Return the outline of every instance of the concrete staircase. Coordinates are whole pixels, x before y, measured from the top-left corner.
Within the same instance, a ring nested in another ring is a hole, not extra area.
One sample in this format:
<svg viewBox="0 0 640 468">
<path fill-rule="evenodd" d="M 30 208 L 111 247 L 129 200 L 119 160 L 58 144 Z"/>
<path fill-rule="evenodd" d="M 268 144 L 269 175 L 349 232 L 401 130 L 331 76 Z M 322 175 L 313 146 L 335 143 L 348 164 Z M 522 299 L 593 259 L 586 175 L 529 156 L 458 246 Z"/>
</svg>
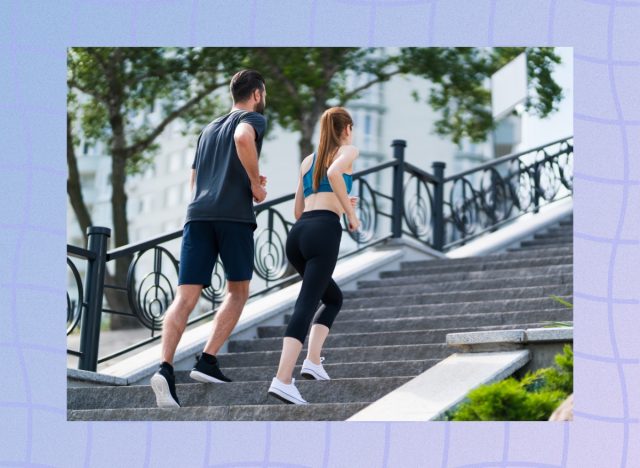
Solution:
<svg viewBox="0 0 640 468">
<path fill-rule="evenodd" d="M 277 368 L 285 325 L 258 327 L 258 338 L 230 341 L 227 353 L 218 355 L 223 372 L 232 379 L 233 383 L 214 385 L 195 383 L 189 379 L 187 370 L 177 372 L 178 394 L 184 407 L 172 410 L 155 408 L 155 399 L 149 385 L 68 388 L 68 419 L 73 420 L 344 420 L 427 369 L 455 351 L 445 345 L 445 334 L 455 332 L 539 327 L 550 321 L 572 320 L 572 311 L 549 296 L 559 296 L 572 302 L 572 216 L 504 252 L 481 257 L 403 262 L 399 270 L 382 272 L 378 280 L 360 281 L 356 291 L 346 291 L 343 307 L 325 344 L 324 365 L 332 380 L 323 382 L 298 380 L 304 350 L 294 374 L 300 392 L 311 404 L 302 406 L 286 405 L 267 395 L 267 390 Z"/>
</svg>

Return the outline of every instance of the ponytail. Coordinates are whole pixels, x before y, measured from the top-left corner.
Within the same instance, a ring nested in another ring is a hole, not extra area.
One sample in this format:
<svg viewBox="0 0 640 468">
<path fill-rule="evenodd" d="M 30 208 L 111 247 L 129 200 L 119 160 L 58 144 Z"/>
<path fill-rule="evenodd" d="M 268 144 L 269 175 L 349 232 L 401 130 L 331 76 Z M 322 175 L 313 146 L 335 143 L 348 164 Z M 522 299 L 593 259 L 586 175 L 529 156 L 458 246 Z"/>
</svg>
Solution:
<svg viewBox="0 0 640 468">
<path fill-rule="evenodd" d="M 313 191 L 316 192 L 320 184 L 321 179 L 326 176 L 327 170 L 340 146 L 340 137 L 343 131 L 347 126 L 352 125 L 352 120 L 348 112 L 343 107 L 333 107 L 326 110 L 323 114 L 320 121 L 320 138 L 316 158 L 316 162 L 313 173 Z"/>
</svg>

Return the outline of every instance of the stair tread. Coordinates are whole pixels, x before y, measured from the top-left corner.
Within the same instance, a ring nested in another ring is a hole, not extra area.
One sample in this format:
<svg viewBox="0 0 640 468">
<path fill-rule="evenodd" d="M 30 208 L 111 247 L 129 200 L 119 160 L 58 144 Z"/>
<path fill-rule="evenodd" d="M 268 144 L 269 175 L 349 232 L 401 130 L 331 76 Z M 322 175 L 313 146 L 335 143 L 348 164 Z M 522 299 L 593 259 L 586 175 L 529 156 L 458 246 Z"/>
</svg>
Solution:
<svg viewBox="0 0 640 468">
<path fill-rule="evenodd" d="M 364 347 L 383 345 L 391 345 L 396 343 L 419 344 L 426 344 L 444 342 L 447 334 L 480 331 L 493 331 L 538 328 L 542 327 L 550 321 L 499 325 L 464 327 L 453 327 L 434 329 L 412 330 L 401 330 L 357 333 L 359 332 L 330 334 L 326 342 L 326 346 L 330 346 L 334 349 L 357 346 Z M 250 340 L 238 340 L 228 344 L 231 350 L 238 352 L 249 351 L 259 351 L 280 350 L 282 346 L 282 337 L 269 337 Z M 307 344 L 302 348 L 303 352 L 308 349 Z"/>
<path fill-rule="evenodd" d="M 356 290 L 344 292 L 344 303 L 323 348 L 324 366 L 331 377 L 329 381 L 304 380 L 298 375 L 306 353 L 301 353 L 294 369 L 297 387 L 309 405 L 288 405 L 267 394 L 267 389 L 278 368 L 285 325 L 257 326 L 257 338 L 229 340 L 227 352 L 218 354 L 221 370 L 234 381 L 223 384 L 206 384 L 194 381 L 189 376 L 190 370 L 176 370 L 177 393 L 184 407 L 171 409 L 156 408 L 153 392 L 148 384 L 111 387 L 68 387 L 68 420 L 173 420 L 178 421 L 201 420 L 283 420 L 344 420 L 457 351 L 445 344 L 446 333 L 515 329 L 538 327 L 550 322 L 571 320 L 574 312 L 551 297 L 555 296 L 573 302 L 573 220 L 572 215 L 520 242 L 518 246 L 485 256 L 460 258 L 402 261 L 396 270 L 380 272 L 379 279 L 358 281 Z"/>
<path fill-rule="evenodd" d="M 266 420 L 287 420 L 342 421 L 369 405 L 371 402 L 329 403 L 311 403 L 307 405 L 289 405 L 282 403 L 276 403 L 274 398 L 274 404 L 252 405 L 228 405 L 204 407 L 188 407 L 167 409 L 155 408 L 144 408 L 72 410 L 68 410 L 68 420 L 138 420 L 142 421 L 155 420 L 191 421 L 200 420 L 206 421 L 217 420 L 245 421 Z"/>
<path fill-rule="evenodd" d="M 471 323 L 475 326 L 502 325 L 512 323 L 518 317 L 526 318 L 533 317 L 538 317 L 528 322 L 564 319 L 572 315 L 571 310 L 564 307 L 523 311 L 488 313 L 450 314 L 428 316 L 360 319 L 342 320 L 336 320 L 332 327 L 332 333 L 342 333 L 343 329 L 364 331 L 383 330 L 414 330 L 417 326 L 429 329 L 447 328 L 442 324 L 457 323 L 462 320 L 466 323 Z M 282 337 L 287 325 L 260 326 L 258 332 L 261 337 Z M 518 319 L 518 323 L 523 323 Z"/>
</svg>

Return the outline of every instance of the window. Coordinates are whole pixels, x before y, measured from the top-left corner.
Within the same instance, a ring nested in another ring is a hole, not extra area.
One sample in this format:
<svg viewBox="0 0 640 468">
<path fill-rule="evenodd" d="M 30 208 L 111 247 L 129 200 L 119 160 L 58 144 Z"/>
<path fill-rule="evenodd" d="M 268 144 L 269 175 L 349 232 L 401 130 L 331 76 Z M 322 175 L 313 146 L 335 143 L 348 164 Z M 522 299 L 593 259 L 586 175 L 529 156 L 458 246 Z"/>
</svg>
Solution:
<svg viewBox="0 0 640 468">
<path fill-rule="evenodd" d="M 148 213 L 152 211 L 152 195 L 148 194 L 141 197 L 141 203 L 140 212 L 143 213 Z"/>
<path fill-rule="evenodd" d="M 168 221 L 163 224 L 163 232 L 168 233 L 166 232 L 171 232 L 175 231 L 179 229 L 179 222 L 174 220 L 175 221 Z"/>
<path fill-rule="evenodd" d="M 176 154 L 171 155 L 169 163 L 169 172 L 175 172 L 181 169 L 181 158 L 179 153 L 174 153 Z"/>
<path fill-rule="evenodd" d="M 93 182 L 93 175 L 91 174 L 81 174 L 80 177 L 80 184 L 82 188 L 89 188 L 90 186 Z"/>
<path fill-rule="evenodd" d="M 136 242 L 142 241 L 147 239 L 152 236 L 152 234 L 150 228 L 146 227 L 142 228 L 139 228 L 137 231 L 138 237 Z"/>
<path fill-rule="evenodd" d="M 169 206 L 174 206 L 178 204 L 180 200 L 180 186 L 175 185 L 173 186 L 168 188 L 166 194 L 166 205 Z"/>
<path fill-rule="evenodd" d="M 187 148 L 183 151 L 183 155 L 184 167 L 191 168 L 191 166 L 195 157 L 195 149 Z"/>
<path fill-rule="evenodd" d="M 367 136 L 371 134 L 371 117 L 368 113 L 365 117 L 364 132 Z"/>
<path fill-rule="evenodd" d="M 191 200 L 191 191 L 189 182 L 185 182 L 183 188 L 183 200 L 185 203 L 189 203 Z"/>
</svg>

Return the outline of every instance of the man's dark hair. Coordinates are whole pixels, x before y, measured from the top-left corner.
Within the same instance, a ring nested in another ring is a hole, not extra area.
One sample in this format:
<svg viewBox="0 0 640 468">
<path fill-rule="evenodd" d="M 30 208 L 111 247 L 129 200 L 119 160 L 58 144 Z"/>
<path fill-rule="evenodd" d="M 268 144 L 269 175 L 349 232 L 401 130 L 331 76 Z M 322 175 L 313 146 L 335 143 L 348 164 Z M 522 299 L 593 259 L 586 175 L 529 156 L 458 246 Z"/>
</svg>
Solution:
<svg viewBox="0 0 640 468">
<path fill-rule="evenodd" d="M 231 78 L 230 89 L 232 96 L 234 102 L 241 102 L 247 100 L 256 89 L 264 90 L 265 82 L 261 74 L 254 70 L 246 69 L 238 72 Z"/>
</svg>

